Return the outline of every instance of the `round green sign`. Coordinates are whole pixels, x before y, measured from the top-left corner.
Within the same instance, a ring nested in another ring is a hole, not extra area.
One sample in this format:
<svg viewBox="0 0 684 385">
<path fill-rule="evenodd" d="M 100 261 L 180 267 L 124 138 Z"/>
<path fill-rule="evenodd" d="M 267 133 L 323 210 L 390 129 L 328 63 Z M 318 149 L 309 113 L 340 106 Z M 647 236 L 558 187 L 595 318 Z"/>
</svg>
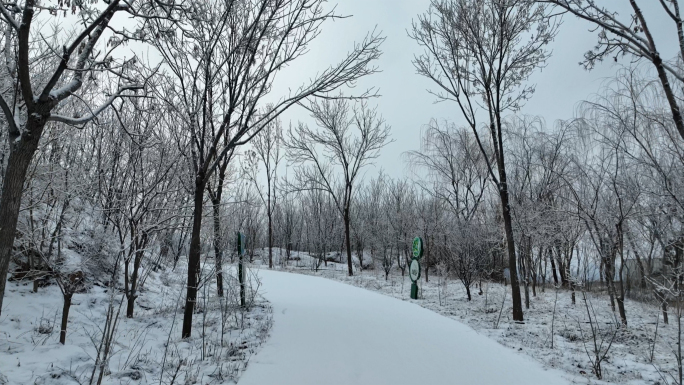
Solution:
<svg viewBox="0 0 684 385">
<path fill-rule="evenodd" d="M 409 276 L 412 281 L 415 282 L 420 278 L 421 271 L 420 264 L 417 258 L 412 258 L 411 262 L 409 266 Z"/>
<path fill-rule="evenodd" d="M 415 237 L 413 241 L 412 248 L 412 253 L 414 258 L 421 258 L 423 253 L 423 241 L 421 237 Z"/>
</svg>

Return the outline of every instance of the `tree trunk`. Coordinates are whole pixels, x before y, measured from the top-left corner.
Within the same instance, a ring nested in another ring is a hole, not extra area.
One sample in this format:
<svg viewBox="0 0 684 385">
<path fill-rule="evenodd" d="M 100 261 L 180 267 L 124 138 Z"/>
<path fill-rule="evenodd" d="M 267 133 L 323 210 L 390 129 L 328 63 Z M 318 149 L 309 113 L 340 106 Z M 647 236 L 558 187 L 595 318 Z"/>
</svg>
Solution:
<svg viewBox="0 0 684 385">
<path fill-rule="evenodd" d="M 426 251 L 425 256 L 425 264 L 424 262 L 425 268 L 425 282 L 427 283 L 429 279 L 428 277 L 429 265 L 430 247 L 431 243 L 429 239 L 430 239 L 430 236 L 426 236 L 426 243 L 425 247 Z"/>
<path fill-rule="evenodd" d="M 223 252 L 221 242 L 220 204 L 220 191 L 217 191 L 216 198 L 212 200 L 213 209 L 214 241 L 215 265 L 216 275 L 217 293 L 218 297 L 223 297 L 224 293 L 222 271 L 222 262 Z"/>
<path fill-rule="evenodd" d="M 135 297 L 133 285 L 131 283 L 129 277 L 129 267 L 130 259 L 126 259 L 124 266 L 124 276 L 125 280 L 124 287 L 125 293 L 127 300 L 127 307 L 126 314 L 127 318 L 133 318 L 134 306 Z"/>
<path fill-rule="evenodd" d="M 540 247 L 540 255 L 539 268 L 540 272 L 539 273 L 541 277 L 542 281 L 541 288 L 542 292 L 545 292 L 546 276 L 548 268 L 548 260 L 547 258 L 543 258 L 543 249 L 544 248 Z M 543 259 L 543 273 L 542 270 L 542 257 Z"/>
<path fill-rule="evenodd" d="M 348 271 L 348 276 L 353 276 L 352 259 L 351 247 L 350 232 L 350 215 L 349 204 L 347 201 L 344 210 L 344 215 L 343 215 L 345 230 L 345 241 L 347 257 Z"/>
<path fill-rule="evenodd" d="M 127 299 L 127 309 L 126 314 L 127 318 L 133 318 L 134 314 L 134 301 L 135 303 L 136 296 L 129 296 Z"/>
<path fill-rule="evenodd" d="M 2 187 L 2 194 L 0 198 L 0 311 L 2 315 L 2 309 L 4 294 L 15 235 L 23 191 L 23 187 L 29 165 L 38 145 L 39 139 L 43 129 L 44 123 L 40 124 L 34 122 L 35 126 L 31 129 L 31 119 L 26 127 L 31 134 L 24 135 L 21 140 L 10 144 L 10 154 L 8 159 Z"/>
<path fill-rule="evenodd" d="M 238 250 L 239 257 L 238 266 L 238 277 L 240 289 L 240 304 L 242 308 L 246 308 L 245 286 L 244 277 L 245 273 L 243 263 L 243 253 Z M 242 247 L 244 248 L 244 244 Z"/>
<path fill-rule="evenodd" d="M 603 262 L 605 275 L 605 278 L 610 300 L 611 309 L 614 313 L 616 311 L 615 296 L 616 292 L 614 282 L 614 263 L 610 261 L 611 259 L 614 261 L 615 256 L 610 256 L 602 259 L 605 261 Z"/>
<path fill-rule="evenodd" d="M 524 285 L 525 305 L 526 309 L 529 309 L 530 305 L 529 274 L 529 267 L 527 264 L 527 256 L 523 255 L 521 259 L 521 260 L 523 267 L 522 271 L 524 278 Z M 527 253 L 527 250 L 524 252 Z"/>
<path fill-rule="evenodd" d="M 537 270 L 535 264 L 533 263 L 534 259 L 534 251 L 531 242 L 529 246 L 528 257 L 529 275 L 531 280 L 532 294 L 533 298 L 537 296 L 536 289 L 538 276 L 537 278 Z"/>
<path fill-rule="evenodd" d="M 505 173 L 503 165 L 499 164 L 500 184 L 499 190 L 502 204 L 502 211 L 507 244 L 512 297 L 513 307 L 513 317 L 514 321 L 524 321 L 521 298 L 517 270 L 517 264 L 515 251 L 514 236 L 512 226 L 512 216 L 510 210 L 509 199 Z"/>
<path fill-rule="evenodd" d="M 270 181 L 269 179 L 268 198 L 268 205 L 267 209 L 268 223 L 268 248 L 269 268 L 272 269 L 273 267 L 273 257 L 272 253 L 273 241 L 272 215 L 271 196 Z"/>
<path fill-rule="evenodd" d="M 658 289 L 654 289 L 654 294 L 657 300 L 660 301 L 661 307 L 662 308 L 663 320 L 665 324 L 669 324 L 668 313 L 667 307 L 668 307 L 666 298 L 662 291 Z"/>
<path fill-rule="evenodd" d="M 621 221 L 617 226 L 618 240 L 618 245 L 619 249 L 620 259 L 619 280 L 618 278 L 620 292 L 617 297 L 617 301 L 618 307 L 619 312 L 623 326 L 627 326 L 627 321 L 625 308 L 624 303 L 625 296 L 625 292 L 623 280 L 624 256 L 624 235 L 622 223 Z"/>
<path fill-rule="evenodd" d="M 358 250 L 358 239 L 357 242 L 357 257 L 359 260 L 360 269 L 362 272 L 363 268 L 363 256 Z M 371 259 L 373 259 L 372 257 Z"/>
<path fill-rule="evenodd" d="M 676 127 L 681 137 L 684 139 L 684 120 L 682 117 L 677 100 L 670 85 L 666 70 L 664 68 L 662 59 L 656 51 L 653 58 L 653 63 L 656 68 L 658 76 L 666 96 L 666 98 L 670 107 L 673 119 Z"/>
<path fill-rule="evenodd" d="M 566 274 L 571 291 L 571 302 L 574 306 L 576 303 L 576 278 L 573 278 L 571 272 L 571 263 L 573 255 L 575 248 L 568 241 L 568 248 L 566 252 L 567 257 L 566 264 L 567 269 Z M 580 262 L 579 255 L 579 250 L 577 253 L 578 263 L 577 261 L 578 267 L 578 271 L 579 269 Z M 579 278 L 579 270 L 577 276 Z"/>
<path fill-rule="evenodd" d="M 550 247 L 549 249 L 549 253 L 548 258 L 551 264 L 551 268 L 554 281 L 554 284 L 557 288 L 558 284 L 558 277 L 557 275 L 555 263 L 552 249 Z"/>
<path fill-rule="evenodd" d="M 568 287 L 567 267 L 564 261 L 563 254 L 563 249 L 559 244 L 556 248 L 556 254 L 558 269 L 561 281 L 561 287 Z"/>
<path fill-rule="evenodd" d="M 188 259 L 187 288 L 182 331 L 182 338 L 191 338 L 193 312 L 197 296 L 197 287 L 199 275 L 201 250 L 200 238 L 203 208 L 203 200 L 206 184 L 203 175 L 198 175 L 196 180 L 194 198 L 193 223 L 191 239 Z"/>
<path fill-rule="evenodd" d="M 146 241 L 138 241 L 134 235 L 131 247 L 134 255 L 133 270 L 129 281 L 128 274 L 130 257 L 125 262 L 125 285 L 124 287 L 127 300 L 127 307 L 126 314 L 127 318 L 133 318 L 134 314 L 134 305 L 137 298 L 137 294 L 139 271 L 143 256 L 143 250 L 146 244 Z"/>
<path fill-rule="evenodd" d="M 64 345 L 65 344 L 67 327 L 68 323 L 68 319 L 72 298 L 73 293 L 66 292 L 63 296 L 63 309 L 61 322 L 60 333 L 60 343 Z"/>
<path fill-rule="evenodd" d="M 536 289 L 537 283 L 537 279 L 536 270 L 532 269 L 533 274 L 531 274 L 532 288 L 532 293 L 533 297 L 536 297 L 537 295 Z"/>
</svg>

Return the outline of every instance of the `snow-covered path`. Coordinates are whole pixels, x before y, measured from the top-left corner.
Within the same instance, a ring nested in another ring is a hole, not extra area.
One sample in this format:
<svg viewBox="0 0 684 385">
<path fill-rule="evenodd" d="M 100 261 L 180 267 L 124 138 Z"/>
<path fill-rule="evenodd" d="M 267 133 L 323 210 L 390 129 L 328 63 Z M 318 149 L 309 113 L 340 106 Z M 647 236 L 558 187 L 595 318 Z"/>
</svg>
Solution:
<svg viewBox="0 0 684 385">
<path fill-rule="evenodd" d="M 410 303 L 323 278 L 264 270 L 260 270 L 265 296 L 273 304 L 274 324 L 271 336 L 260 352 L 253 358 L 240 381 L 240 385 L 350 385 L 363 384 L 374 385 L 504 384 L 539 385 L 568 384 L 559 371 L 545 369 L 538 363 L 477 333 L 465 325 Z"/>
</svg>

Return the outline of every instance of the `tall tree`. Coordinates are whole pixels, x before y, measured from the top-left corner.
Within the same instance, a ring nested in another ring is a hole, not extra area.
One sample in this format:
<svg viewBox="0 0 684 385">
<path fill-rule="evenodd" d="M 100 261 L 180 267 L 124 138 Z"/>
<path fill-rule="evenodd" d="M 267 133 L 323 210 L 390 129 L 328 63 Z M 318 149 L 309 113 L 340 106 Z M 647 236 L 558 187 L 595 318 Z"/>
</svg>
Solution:
<svg viewBox="0 0 684 385">
<path fill-rule="evenodd" d="M 0 199 L 0 215 L 2 222 L 0 229 L 0 313 L 5 287 L 27 171 L 47 124 L 51 122 L 60 122 L 66 125 L 82 126 L 94 119 L 117 99 L 144 88 L 144 82 L 132 70 L 134 59 L 123 62 L 113 59 L 112 51 L 121 39 L 110 40 L 107 47 L 98 47 L 105 30 L 114 28 L 109 24 L 118 11 L 155 17 L 171 7 L 173 2 L 166 3 L 142 0 L 130 1 L 110 0 L 103 9 L 92 2 L 79 2 L 53 9 L 55 13 L 67 12 L 67 8 L 78 15 L 80 31 L 52 46 L 36 30 L 42 23 L 35 22 L 39 14 L 50 10 L 34 0 L 25 0 L 21 2 L 0 4 L 0 27 L 3 31 L 4 63 L 0 68 L 0 82 L 3 88 L 0 98 L 0 106 L 5 122 L 2 129 L 8 132 L 9 151 Z M 114 76 L 118 85 L 114 90 L 101 89 L 102 93 L 95 98 L 79 96 L 82 86 L 96 73 Z M 81 104 L 70 116 L 63 114 L 66 104 Z"/>
<path fill-rule="evenodd" d="M 301 122 L 291 133 L 291 137 L 287 144 L 292 160 L 302 166 L 296 168 L 298 182 L 303 190 L 309 188 L 324 190 L 332 196 L 343 219 L 348 270 L 348 275 L 353 276 L 351 242 L 350 213 L 354 186 L 359 176 L 360 170 L 378 157 L 380 149 L 389 141 L 390 128 L 378 114 L 376 110 L 368 107 L 365 102 L 360 102 L 356 105 L 352 114 L 350 110 L 349 101 L 340 97 L 335 99 L 325 99 L 311 102 L 307 106 L 320 129 L 314 130 Z M 335 164 L 341 168 L 342 176 L 340 190 L 331 169 Z M 323 147 L 324 154 L 319 154 L 317 146 Z"/>
<path fill-rule="evenodd" d="M 662 55 L 662 46 L 651 30 L 652 25 L 635 0 L 628 0 L 632 11 L 630 15 L 621 18 L 619 13 L 615 11 L 615 3 L 610 2 L 610 7 L 603 1 L 600 6 L 596 0 L 537 0 L 542 3 L 550 3 L 577 17 L 593 24 L 599 29 L 597 46 L 585 53 L 585 57 L 582 63 L 586 69 L 592 69 L 596 63 L 610 57 L 617 61 L 619 57 L 628 55 L 633 58 L 646 60 L 652 64 L 666 97 L 674 123 L 681 138 L 684 139 L 684 120 L 678 103 L 679 97 L 674 92 L 684 84 L 684 75 L 678 65 L 668 62 Z M 658 9 L 669 17 L 676 29 L 678 46 L 676 47 L 681 59 L 684 59 L 684 28 L 678 0 L 649 1 L 649 8 Z M 670 78 L 675 80 L 674 87 L 670 82 Z"/>
<path fill-rule="evenodd" d="M 415 57 L 413 62 L 419 74 L 431 79 L 437 87 L 437 91 L 430 92 L 440 100 L 455 101 L 468 125 L 472 129 L 479 147 L 485 158 L 489 174 L 499 193 L 507 247 L 511 281 L 514 321 L 524 321 L 518 280 L 515 248 L 505 162 L 505 151 L 503 133 L 505 112 L 518 110 L 534 91 L 534 87 L 524 84 L 535 69 L 543 65 L 551 54 L 545 47 L 556 35 L 557 25 L 550 15 L 550 6 L 536 5 L 532 0 L 432 0 L 428 12 L 420 16 L 413 26 L 411 36 L 424 49 L 424 53 Z M 492 155 L 495 161 L 493 166 L 489 159 Z M 490 141 L 488 146 L 484 140 L 488 137 Z M 479 131 L 485 129 L 486 134 Z"/>
<path fill-rule="evenodd" d="M 266 0 L 210 1 L 198 0 L 190 3 L 175 23 L 156 19 L 154 44 L 164 60 L 169 86 L 162 97 L 180 121 L 180 128 L 189 138 L 189 157 L 192 170 L 193 188 L 193 221 L 188 262 L 187 289 L 182 332 L 183 339 L 191 336 L 193 314 L 197 294 L 201 247 L 200 237 L 203 215 L 204 195 L 208 182 L 221 163 L 239 147 L 250 142 L 267 125 L 292 106 L 308 98 L 327 94 L 364 76 L 376 71 L 369 64 L 380 55 L 379 47 L 384 39 L 375 34 L 369 35 L 341 61 L 325 70 L 297 89 L 282 97 L 269 108 L 265 109 L 265 98 L 270 96 L 274 79 L 280 71 L 307 52 L 310 43 L 319 34 L 322 23 L 338 16 L 331 11 L 325 11 L 323 0 Z"/>
<path fill-rule="evenodd" d="M 280 119 L 276 119 L 268 124 L 254 139 L 253 148 L 254 149 L 251 153 L 251 160 L 254 166 L 248 176 L 254 184 L 265 207 L 268 221 L 268 250 L 269 268 L 273 268 L 273 216 L 277 201 L 277 170 L 284 154 L 281 151 L 281 145 L 283 140 L 282 133 L 282 123 Z M 266 189 L 264 192 L 258 181 L 258 164 L 263 164 L 264 168 L 266 183 Z"/>
</svg>

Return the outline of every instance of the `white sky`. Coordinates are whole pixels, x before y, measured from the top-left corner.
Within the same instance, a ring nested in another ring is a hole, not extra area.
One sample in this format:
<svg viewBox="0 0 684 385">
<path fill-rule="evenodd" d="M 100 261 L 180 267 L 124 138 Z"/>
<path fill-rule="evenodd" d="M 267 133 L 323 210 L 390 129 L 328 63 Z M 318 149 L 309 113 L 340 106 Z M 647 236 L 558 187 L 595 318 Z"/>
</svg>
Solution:
<svg viewBox="0 0 684 385">
<path fill-rule="evenodd" d="M 269 99 L 276 100 L 288 93 L 288 88 L 295 89 L 317 73 L 342 59 L 347 52 L 369 32 L 376 28 L 387 38 L 382 46 L 383 56 L 375 63 L 381 72 L 366 78 L 356 86 L 358 91 L 373 87 L 379 89 L 380 97 L 372 100 L 392 129 L 392 142 L 385 147 L 373 166 L 365 170 L 365 178 L 375 176 L 381 168 L 390 177 L 409 176 L 403 153 L 419 149 L 422 129 L 433 118 L 440 121 L 447 120 L 460 124 L 464 122 L 456 105 L 448 102 L 434 104 L 435 98 L 425 90 L 434 87 L 429 80 L 417 74 L 412 63 L 413 56 L 423 52 L 416 42 L 409 38 L 407 32 L 418 15 L 426 12 L 431 0 L 336 0 L 330 0 L 328 7 L 336 6 L 336 14 L 352 16 L 323 23 L 321 35 L 310 45 L 310 52 L 298 59 L 277 76 Z M 558 35 L 550 47 L 553 53 L 546 67 L 534 73 L 529 82 L 536 85 L 536 92 L 519 113 L 542 116 L 550 130 L 558 119 L 571 119 L 578 104 L 600 91 L 602 84 L 613 78 L 622 65 L 630 65 L 629 58 L 623 58 L 617 64 L 610 60 L 600 64 L 591 71 L 586 71 L 579 65 L 584 53 L 596 44 L 596 32 L 590 32 L 592 25 L 571 15 L 565 15 Z M 656 0 L 637 0 L 658 42 L 658 48 L 667 60 L 677 54 L 677 39 L 675 25 L 667 16 Z M 282 116 L 284 128 L 301 121 L 314 124 L 304 109 L 295 106 Z M 628 24 L 631 10 L 628 0 L 602 0 L 610 7 L 620 12 L 621 19 Z M 137 53 L 152 58 L 158 56 L 148 46 Z"/>
<path fill-rule="evenodd" d="M 378 87 L 381 97 L 373 100 L 392 129 L 393 142 L 385 147 L 374 168 L 367 170 L 366 176 L 374 176 L 380 168 L 391 177 L 400 177 L 408 174 L 402 152 L 419 149 L 422 127 L 433 118 L 463 123 L 456 105 L 447 103 L 433 104 L 435 98 L 425 90 L 433 86 L 429 80 L 417 75 L 411 61 L 422 50 L 407 34 L 413 20 L 428 9 L 429 0 L 345 0 L 339 2 L 336 12 L 353 17 L 324 24 L 320 35 L 311 47 L 311 51 L 278 76 L 273 92 L 286 92 L 287 87 L 295 87 L 330 64 L 338 61 L 358 41 L 377 26 L 386 38 L 381 59 L 376 62 L 382 72 L 371 76 L 357 86 L 359 90 L 372 86 Z M 621 65 L 630 65 L 625 58 L 617 65 L 611 60 L 599 65 L 593 71 L 586 71 L 579 65 L 584 53 L 596 44 L 596 32 L 588 32 L 592 25 L 566 14 L 557 37 L 551 46 L 553 54 L 546 68 L 534 74 L 530 80 L 536 87 L 536 92 L 520 113 L 542 116 L 550 128 L 556 120 L 571 118 L 578 103 L 599 91 L 603 82 L 615 75 Z M 669 58 L 676 54 L 676 32 L 674 23 L 668 19 L 656 0 L 640 0 L 640 4 L 661 44 L 658 48 Z M 299 120 L 311 122 L 303 108 L 295 107 L 283 116 L 284 127 Z M 610 4 L 620 10 L 623 17 L 629 17 L 629 4 L 627 0 L 612 0 Z"/>
</svg>

